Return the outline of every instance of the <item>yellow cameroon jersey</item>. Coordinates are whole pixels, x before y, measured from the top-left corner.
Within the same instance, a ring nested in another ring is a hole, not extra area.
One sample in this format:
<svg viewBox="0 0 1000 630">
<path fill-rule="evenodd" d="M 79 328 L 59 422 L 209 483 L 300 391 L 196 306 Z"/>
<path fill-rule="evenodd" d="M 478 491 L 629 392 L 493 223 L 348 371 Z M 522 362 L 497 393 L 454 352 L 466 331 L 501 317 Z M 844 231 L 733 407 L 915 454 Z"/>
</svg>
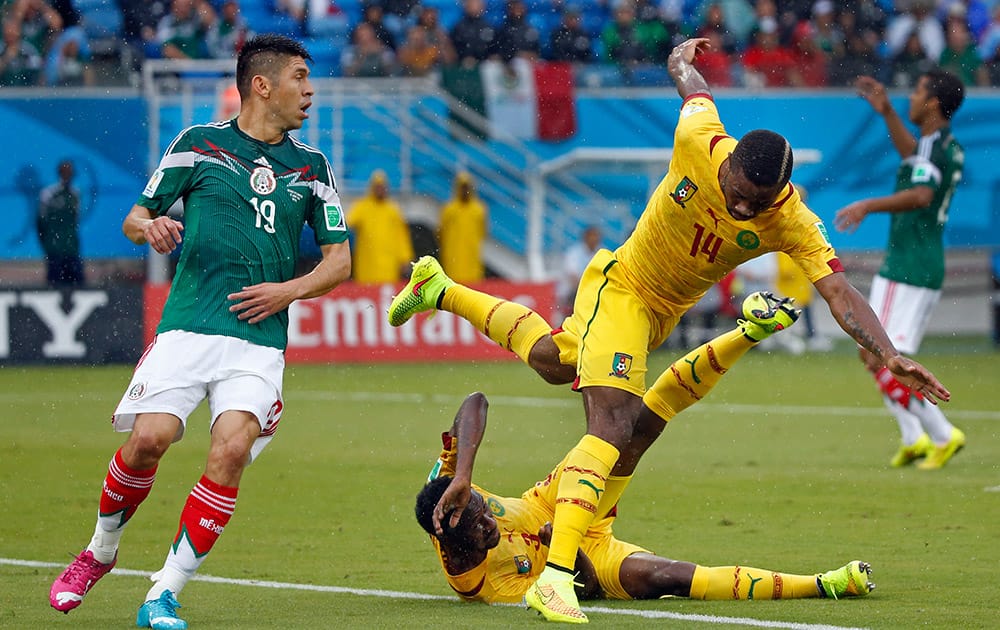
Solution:
<svg viewBox="0 0 1000 630">
<path fill-rule="evenodd" d="M 774 206 L 749 221 L 737 221 L 729 215 L 718 179 L 719 168 L 738 142 L 726 133 L 711 95 L 696 94 L 688 97 L 682 105 L 669 169 L 650 199 L 632 235 L 615 253 L 615 258 L 621 263 L 626 280 L 635 292 L 656 312 L 681 314 L 695 304 L 708 289 L 741 263 L 771 251 L 784 251 L 797 263 L 811 282 L 843 269 L 829 240 L 823 223 L 803 202 L 791 183 L 780 193 Z"/>
<path fill-rule="evenodd" d="M 517 498 L 499 496 L 473 483 L 473 488 L 482 495 L 497 522 L 501 536 L 499 544 L 488 552 L 484 562 L 460 575 L 449 575 L 444 552 L 435 537 L 430 536 L 441 562 L 442 569 L 450 586 L 463 600 L 487 603 L 519 603 L 528 589 L 544 568 L 549 549 L 538 538 L 539 529 L 553 518 L 558 482 L 557 472 L 563 468 L 561 463 L 543 480 Z M 629 599 L 617 580 L 621 562 L 629 555 L 646 549 L 613 539 L 611 526 L 615 516 L 611 515 L 594 520 L 580 547 L 595 565 L 601 584 L 608 598 Z M 455 471 L 457 442 L 446 433 L 442 435 L 444 448 L 428 480 L 441 476 L 453 476 Z"/>
</svg>

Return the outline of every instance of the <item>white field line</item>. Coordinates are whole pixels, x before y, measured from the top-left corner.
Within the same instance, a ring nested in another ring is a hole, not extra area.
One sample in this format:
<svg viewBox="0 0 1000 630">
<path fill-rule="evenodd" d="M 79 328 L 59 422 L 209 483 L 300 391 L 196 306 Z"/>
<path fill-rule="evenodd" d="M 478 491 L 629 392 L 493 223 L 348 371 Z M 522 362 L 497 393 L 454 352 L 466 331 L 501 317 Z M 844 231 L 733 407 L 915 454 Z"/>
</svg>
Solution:
<svg viewBox="0 0 1000 630">
<path fill-rule="evenodd" d="M 722 404 L 702 402 L 687 409 L 682 413 L 751 414 L 757 417 L 766 416 L 771 413 L 793 415 L 843 417 L 881 417 L 887 414 L 883 406 L 812 406 L 775 404 Z M 284 396 L 286 400 L 320 401 L 373 402 L 404 404 L 434 404 L 446 406 L 458 405 L 463 397 L 449 394 L 434 394 L 395 392 L 349 392 L 287 389 Z M 87 393 L 83 394 L 55 392 L 46 393 L 43 399 L 36 393 L 31 395 L 14 392 L 1 392 L 0 403 L 20 403 L 33 402 L 46 405 L 57 403 L 106 400 L 111 405 L 118 403 L 107 394 Z M 532 408 L 582 408 L 582 401 L 575 395 L 560 397 L 489 395 L 490 401 L 499 405 Z M 977 420 L 1000 421 L 1000 411 L 972 410 L 953 407 L 949 404 L 943 404 L 942 408 L 948 417 L 958 420 Z"/>
<path fill-rule="evenodd" d="M 668 619 L 686 622 L 695 622 L 761 628 L 775 628 L 793 630 L 865 630 L 860 628 L 819 624 L 811 624 L 763 620 L 743 617 L 730 617 L 710 615 L 677 613 L 664 611 L 584 606 L 583 610 L 589 613 L 637 617 L 651 619 Z M 260 580 L 238 579 L 196 574 L 191 580 L 211 583 L 283 590 L 294 590 L 331 593 L 392 599 L 419 600 L 441 600 L 456 601 L 456 597 L 377 589 L 364 589 Z M 7 558 L 0 558 L 0 565 L 18 566 L 48 569 L 62 569 L 65 564 Z M 152 572 L 126 569 L 116 567 L 110 575 L 130 576 L 148 578 Z"/>
</svg>

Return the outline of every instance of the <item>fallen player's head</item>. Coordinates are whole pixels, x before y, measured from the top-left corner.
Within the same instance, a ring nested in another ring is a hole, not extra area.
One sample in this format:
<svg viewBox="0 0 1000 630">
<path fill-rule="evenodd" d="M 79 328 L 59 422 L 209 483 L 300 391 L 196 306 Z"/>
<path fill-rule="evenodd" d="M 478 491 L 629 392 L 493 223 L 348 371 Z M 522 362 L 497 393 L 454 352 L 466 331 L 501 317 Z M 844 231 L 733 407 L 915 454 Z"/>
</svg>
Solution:
<svg viewBox="0 0 1000 630">
<path fill-rule="evenodd" d="M 720 185 L 725 198 L 728 212 L 739 221 L 751 219 L 772 206 L 780 193 L 789 181 L 793 165 L 792 147 L 783 136 L 771 131 L 760 129 L 749 132 L 742 137 L 728 158 L 727 167 L 720 172 Z"/>
<path fill-rule="evenodd" d="M 485 551 L 496 547 L 500 538 L 500 531 L 492 512 L 481 494 L 473 490 L 471 498 L 456 527 L 449 527 L 453 510 L 446 512 L 442 521 L 444 531 L 442 535 L 436 535 L 432 517 L 435 507 L 452 481 L 452 477 L 442 476 L 428 482 L 418 494 L 416 499 L 415 514 L 417 521 L 426 532 L 435 537 L 445 546 L 451 548 L 464 548 L 470 551 L 476 549 Z"/>
</svg>

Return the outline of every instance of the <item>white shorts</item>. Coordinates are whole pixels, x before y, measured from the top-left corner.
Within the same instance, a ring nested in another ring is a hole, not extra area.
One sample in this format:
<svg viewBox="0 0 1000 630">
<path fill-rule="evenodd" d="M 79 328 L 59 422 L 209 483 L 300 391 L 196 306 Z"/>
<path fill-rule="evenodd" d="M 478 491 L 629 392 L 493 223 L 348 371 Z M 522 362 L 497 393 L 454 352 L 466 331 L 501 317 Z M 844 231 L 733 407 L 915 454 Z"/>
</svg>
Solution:
<svg viewBox="0 0 1000 630">
<path fill-rule="evenodd" d="M 893 344 L 900 353 L 910 355 L 916 354 L 926 331 L 932 312 L 940 297 L 940 290 L 914 286 L 889 280 L 877 274 L 873 279 L 870 295 L 870 303 Z"/>
<path fill-rule="evenodd" d="M 127 389 L 115 411 L 113 425 L 116 431 L 131 431 L 138 413 L 167 413 L 177 416 L 182 423 L 173 441 L 177 443 L 183 436 L 188 417 L 207 396 L 212 417 L 209 429 L 224 411 L 245 411 L 255 414 L 261 427 L 261 432 L 251 449 L 251 460 L 256 457 L 271 440 L 277 428 L 283 408 L 282 389 L 284 354 L 279 349 L 253 344 L 237 338 L 180 331 L 168 331 L 157 336 L 140 359 Z"/>
</svg>

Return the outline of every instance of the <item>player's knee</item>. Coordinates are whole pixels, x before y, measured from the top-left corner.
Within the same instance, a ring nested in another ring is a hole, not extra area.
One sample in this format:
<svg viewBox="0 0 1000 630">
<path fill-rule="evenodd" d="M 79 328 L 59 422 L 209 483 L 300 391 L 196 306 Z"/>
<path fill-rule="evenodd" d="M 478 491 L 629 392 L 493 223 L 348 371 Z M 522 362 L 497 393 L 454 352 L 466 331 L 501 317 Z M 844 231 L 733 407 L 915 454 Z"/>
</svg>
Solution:
<svg viewBox="0 0 1000 630">
<path fill-rule="evenodd" d="M 573 382 L 577 376 L 575 366 L 562 364 L 559 360 L 559 350 L 550 337 L 545 337 L 535 344 L 529 353 L 528 360 L 528 365 L 533 369 L 549 384 L 565 384 Z"/>
</svg>

